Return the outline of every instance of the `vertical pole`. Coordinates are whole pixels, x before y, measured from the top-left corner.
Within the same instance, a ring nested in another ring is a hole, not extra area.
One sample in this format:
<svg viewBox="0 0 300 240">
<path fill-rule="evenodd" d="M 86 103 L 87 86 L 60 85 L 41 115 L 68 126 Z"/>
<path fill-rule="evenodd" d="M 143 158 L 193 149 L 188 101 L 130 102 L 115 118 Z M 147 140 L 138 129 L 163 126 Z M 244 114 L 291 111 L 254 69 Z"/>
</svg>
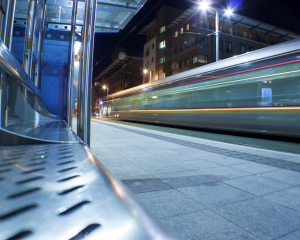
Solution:
<svg viewBox="0 0 300 240">
<path fill-rule="evenodd" d="M 88 145 L 90 145 L 90 134 L 91 108 L 90 110 L 91 102 L 92 74 L 93 66 L 93 57 L 95 25 L 97 4 L 97 0 L 87 0 L 85 7 L 85 17 L 82 32 L 82 56 L 80 60 L 79 91 L 80 89 L 78 103 L 79 101 L 79 108 L 78 122 L 77 133 L 80 138 Z"/>
<path fill-rule="evenodd" d="M 30 0 L 28 11 L 26 28 L 25 39 L 25 44 L 23 58 L 23 67 L 25 72 L 31 77 L 31 65 L 32 57 L 33 39 L 35 16 L 36 4 L 36 0 Z M 27 102 L 28 96 L 28 92 L 26 88 L 23 88 L 24 92 L 24 97 Z"/>
<path fill-rule="evenodd" d="M 77 8 L 77 0 L 73 0 L 72 18 L 71 27 L 70 37 L 69 48 L 69 62 L 68 71 L 67 96 L 67 122 L 70 127 L 72 127 L 72 119 L 73 115 L 72 112 L 73 108 L 72 104 L 73 98 L 73 89 L 74 69 L 74 65 L 75 57 L 74 53 L 75 35 L 76 22 Z"/>
<path fill-rule="evenodd" d="M 1 35 L 1 37 L 4 43 L 8 48 L 10 50 L 11 50 L 14 19 L 16 0 L 7 0 L 6 3 L 5 14 L 2 18 Z M 2 69 L 0 72 L 0 127 L 4 127 L 7 126 L 8 115 L 7 112 L 8 92 L 8 88 L 7 84 L 8 76 Z"/>
<path fill-rule="evenodd" d="M 217 10 L 216 13 L 215 21 L 216 31 L 216 62 L 219 61 L 219 18 Z"/>
<path fill-rule="evenodd" d="M 47 14 L 47 9 L 46 0 L 44 0 L 44 4 L 43 2 L 44 7 L 43 14 L 42 25 L 42 29 L 40 41 L 39 51 L 39 57 L 36 72 L 37 79 L 36 79 L 35 83 L 38 88 L 41 89 L 42 77 L 42 70 L 43 58 L 44 44 L 45 34 L 47 30 L 47 18 L 46 20 Z"/>
</svg>

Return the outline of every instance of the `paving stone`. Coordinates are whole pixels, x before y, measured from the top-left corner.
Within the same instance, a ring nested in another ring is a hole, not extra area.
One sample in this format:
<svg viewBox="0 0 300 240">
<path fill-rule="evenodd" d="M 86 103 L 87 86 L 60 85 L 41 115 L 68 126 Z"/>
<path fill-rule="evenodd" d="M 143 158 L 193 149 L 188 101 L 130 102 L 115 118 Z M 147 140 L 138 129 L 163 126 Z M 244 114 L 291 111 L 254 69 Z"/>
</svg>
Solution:
<svg viewBox="0 0 300 240">
<path fill-rule="evenodd" d="M 169 185 L 163 182 L 162 180 L 154 178 L 149 178 L 151 179 L 132 179 L 122 180 L 122 182 L 128 187 L 131 192 L 136 193 L 148 192 L 155 191 L 171 189 L 174 188 Z"/>
<path fill-rule="evenodd" d="M 210 183 L 194 186 L 188 187 L 178 188 L 178 192 L 179 191 L 198 202 L 203 205 L 210 208 L 224 205 L 236 202 L 255 197 L 254 195 L 230 186 L 226 184 L 219 182 L 213 182 L 215 183 Z"/>
<path fill-rule="evenodd" d="M 216 180 L 203 175 L 195 175 L 193 176 L 175 176 L 173 177 L 161 178 L 162 181 L 170 185 L 175 188 L 185 187 L 197 185 L 212 182 L 216 182 Z"/>
<path fill-rule="evenodd" d="M 296 231 L 295 231 L 283 236 L 279 238 L 276 239 L 278 240 L 299 240 L 300 238 L 300 230 Z"/>
<path fill-rule="evenodd" d="M 262 196 L 267 199 L 280 204 L 291 208 L 300 212 L 300 186 L 296 187 L 295 187 L 266 195 Z"/>
<path fill-rule="evenodd" d="M 296 186 L 300 185 L 300 173 L 288 170 L 279 170 L 277 171 L 269 172 L 261 174 L 260 175 L 260 176 L 282 182 L 287 184 Z"/>
<path fill-rule="evenodd" d="M 210 168 L 219 167 L 220 165 L 209 161 L 199 160 L 195 160 L 191 161 L 177 162 L 178 165 L 183 167 L 187 169 L 193 170 L 205 168 Z"/>
<path fill-rule="evenodd" d="M 259 196 L 267 194 L 278 191 L 279 190 L 286 189 L 291 187 L 290 185 L 273 180 L 265 178 L 260 176 L 255 175 L 251 175 L 253 176 L 250 176 L 224 181 L 224 183 L 228 184 L 237 188 L 253 194 L 257 196 Z"/>
<path fill-rule="evenodd" d="M 239 164 L 231 167 L 233 168 L 254 174 L 266 172 L 277 170 L 278 170 L 278 168 L 270 166 L 269 166 L 262 164 L 250 162 L 248 162 L 244 164 Z"/>
<path fill-rule="evenodd" d="M 184 214 L 206 209 L 203 206 L 191 199 L 186 197 L 186 196 L 174 189 L 169 189 L 171 190 L 166 190 L 158 191 L 143 193 L 139 193 L 135 195 L 138 200 L 152 212 L 158 218 Z"/>
<path fill-rule="evenodd" d="M 251 175 L 250 173 L 246 173 L 246 172 L 235 169 L 229 167 L 223 166 L 219 167 L 213 168 L 208 168 L 204 169 L 196 170 L 199 174 L 208 176 L 209 177 L 217 180 L 218 181 L 223 181 L 227 180 L 232 179 L 243 177 Z"/>
<path fill-rule="evenodd" d="M 259 239 L 250 233 L 232 223 L 209 210 L 205 210 L 199 212 L 191 213 L 183 215 L 175 216 L 161 219 L 162 222 L 167 226 L 178 239 L 187 240 L 197 240 L 201 239 L 210 240 L 249 240 Z"/>
<path fill-rule="evenodd" d="M 300 213 L 294 210 L 290 209 L 278 204 L 268 200 L 261 198 L 257 197 L 257 198 L 247 200 L 236 203 L 231 204 L 220 207 L 214 209 L 214 211 L 235 224 L 252 233 L 258 237 L 262 239 L 274 239 L 296 230 L 300 228 Z"/>
</svg>

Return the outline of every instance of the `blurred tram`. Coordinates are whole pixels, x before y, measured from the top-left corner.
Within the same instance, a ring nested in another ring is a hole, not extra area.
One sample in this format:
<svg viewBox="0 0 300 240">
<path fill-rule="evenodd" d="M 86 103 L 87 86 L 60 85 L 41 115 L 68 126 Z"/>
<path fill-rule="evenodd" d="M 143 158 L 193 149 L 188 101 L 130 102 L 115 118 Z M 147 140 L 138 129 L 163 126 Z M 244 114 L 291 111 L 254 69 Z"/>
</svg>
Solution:
<svg viewBox="0 0 300 240">
<path fill-rule="evenodd" d="M 290 41 L 269 47 L 196 68 L 153 82 L 116 93 L 109 96 L 109 104 L 112 109 L 112 115 L 116 116 L 121 120 L 130 120 L 173 125 L 247 132 L 270 134 L 300 138 L 300 39 Z"/>
</svg>

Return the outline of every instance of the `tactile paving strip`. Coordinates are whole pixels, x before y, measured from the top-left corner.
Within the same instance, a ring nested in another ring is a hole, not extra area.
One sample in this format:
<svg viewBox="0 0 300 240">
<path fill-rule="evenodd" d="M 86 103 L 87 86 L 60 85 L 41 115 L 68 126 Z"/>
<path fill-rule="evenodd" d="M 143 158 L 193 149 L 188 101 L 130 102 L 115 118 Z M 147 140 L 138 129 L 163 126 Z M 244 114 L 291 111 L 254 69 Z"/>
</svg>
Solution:
<svg viewBox="0 0 300 240">
<path fill-rule="evenodd" d="M 101 124 L 102 124 L 119 129 L 149 137 L 169 142 L 177 144 L 184 146 L 193 148 L 222 155 L 228 156 L 241 159 L 248 161 L 262 164 L 279 168 L 293 171 L 300 172 L 300 164 L 295 162 L 274 158 L 253 154 L 240 152 L 239 151 L 229 150 L 222 148 L 215 147 L 203 144 L 196 143 L 184 140 L 176 139 L 177 138 L 168 137 L 156 134 L 128 128 L 117 126 L 114 124 L 107 124 L 102 121 Z"/>
<path fill-rule="evenodd" d="M 128 194 L 121 184 L 107 172 L 86 146 L 79 144 L 50 144 L 46 145 L 37 145 L 0 148 L 0 239 L 15 240 L 23 239 L 44 240 L 48 239 L 55 240 L 95 239 L 159 239 L 172 239 L 140 207 Z"/>
</svg>

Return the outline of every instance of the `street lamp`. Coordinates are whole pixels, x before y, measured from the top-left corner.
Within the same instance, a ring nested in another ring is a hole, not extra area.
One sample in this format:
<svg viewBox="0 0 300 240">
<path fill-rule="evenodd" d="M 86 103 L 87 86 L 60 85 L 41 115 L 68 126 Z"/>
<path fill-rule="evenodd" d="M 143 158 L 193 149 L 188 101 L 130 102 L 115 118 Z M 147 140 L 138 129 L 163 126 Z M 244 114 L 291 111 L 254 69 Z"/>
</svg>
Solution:
<svg viewBox="0 0 300 240">
<path fill-rule="evenodd" d="M 214 9 L 216 11 L 215 22 L 215 33 L 214 33 L 216 36 L 216 62 L 219 61 L 219 18 L 218 11 Z M 200 9 L 205 11 L 211 8 L 210 5 L 212 3 L 208 2 L 210 1 L 204 0 L 199 4 L 199 7 Z M 233 10 L 229 8 L 226 11 L 225 9 L 225 13 L 227 16 L 231 16 L 233 14 Z"/>
<path fill-rule="evenodd" d="M 108 96 L 109 88 L 108 87 L 104 85 L 103 88 L 104 90 L 107 89 L 107 114 L 106 112 L 108 118 Z"/>
<path fill-rule="evenodd" d="M 145 69 L 142 71 L 146 74 L 149 72 L 147 71 L 149 70 Z M 148 82 L 151 82 L 151 71 L 149 71 L 150 81 Z"/>
</svg>

